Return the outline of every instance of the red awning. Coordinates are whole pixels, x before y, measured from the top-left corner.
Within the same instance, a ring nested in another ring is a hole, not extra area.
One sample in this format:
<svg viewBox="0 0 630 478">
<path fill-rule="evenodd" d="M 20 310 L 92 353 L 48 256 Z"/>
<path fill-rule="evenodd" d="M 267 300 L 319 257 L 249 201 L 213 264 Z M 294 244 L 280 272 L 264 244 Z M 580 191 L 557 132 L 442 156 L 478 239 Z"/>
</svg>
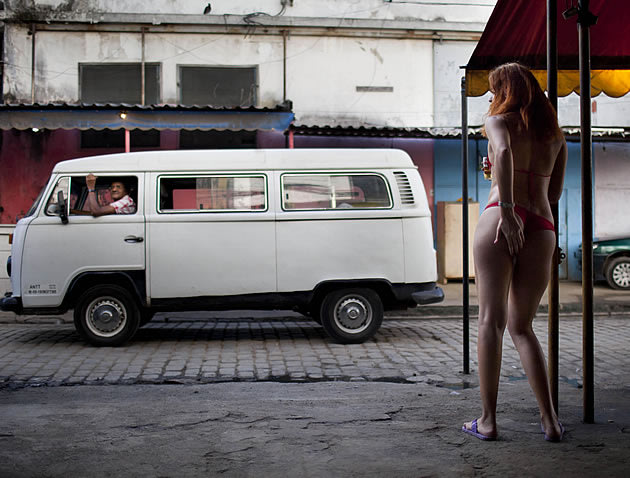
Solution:
<svg viewBox="0 0 630 478">
<path fill-rule="evenodd" d="M 488 91 L 487 73 L 494 67 L 505 62 L 518 61 L 531 68 L 543 88 L 546 86 L 546 0 L 499 0 L 489 20 L 485 30 L 466 68 L 467 96 L 481 96 Z M 613 97 L 623 96 L 630 91 L 630 0 L 590 0 L 590 11 L 598 17 L 597 24 L 591 27 L 591 97 L 603 93 Z M 557 33 L 558 55 L 558 96 L 565 96 L 573 92 L 579 93 L 578 36 L 575 16 L 565 20 L 561 13 L 574 2 L 559 0 Z"/>
</svg>

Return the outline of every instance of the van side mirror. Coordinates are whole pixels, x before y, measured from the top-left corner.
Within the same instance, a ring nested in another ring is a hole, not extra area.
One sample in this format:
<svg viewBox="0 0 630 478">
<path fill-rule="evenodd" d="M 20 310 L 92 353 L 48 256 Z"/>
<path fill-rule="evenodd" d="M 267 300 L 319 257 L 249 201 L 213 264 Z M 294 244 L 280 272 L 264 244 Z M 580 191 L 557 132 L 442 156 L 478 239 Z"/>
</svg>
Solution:
<svg viewBox="0 0 630 478">
<path fill-rule="evenodd" d="M 59 206 L 59 214 L 63 225 L 68 223 L 68 218 L 66 208 L 66 202 L 63 195 L 63 191 L 58 191 L 57 199 L 59 200 L 57 202 Z"/>
</svg>

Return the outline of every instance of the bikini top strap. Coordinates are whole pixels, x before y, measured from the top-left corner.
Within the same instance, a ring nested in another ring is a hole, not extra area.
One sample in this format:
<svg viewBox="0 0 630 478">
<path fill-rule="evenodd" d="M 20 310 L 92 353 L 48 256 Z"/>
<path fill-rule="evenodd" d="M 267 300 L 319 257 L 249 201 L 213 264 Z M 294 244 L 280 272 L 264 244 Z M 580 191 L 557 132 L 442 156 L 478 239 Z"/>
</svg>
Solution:
<svg viewBox="0 0 630 478">
<path fill-rule="evenodd" d="M 531 171 L 528 170 L 514 169 L 515 172 L 519 172 L 528 174 L 528 196 L 532 199 L 531 192 L 533 188 L 533 181 L 535 176 L 542 177 L 550 177 L 550 175 L 545 175 L 541 174 Z"/>
</svg>

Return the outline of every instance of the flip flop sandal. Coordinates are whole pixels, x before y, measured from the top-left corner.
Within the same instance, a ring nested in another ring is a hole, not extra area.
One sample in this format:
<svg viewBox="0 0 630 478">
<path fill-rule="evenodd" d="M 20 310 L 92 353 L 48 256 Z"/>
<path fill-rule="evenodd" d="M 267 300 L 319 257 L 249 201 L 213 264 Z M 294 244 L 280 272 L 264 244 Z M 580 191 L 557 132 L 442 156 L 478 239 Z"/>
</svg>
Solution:
<svg viewBox="0 0 630 478">
<path fill-rule="evenodd" d="M 471 428 L 469 429 L 464 425 L 463 425 L 461 430 L 465 433 L 472 435 L 481 440 L 488 441 L 495 441 L 497 437 L 495 437 L 484 435 L 478 431 L 477 423 L 477 419 L 474 419 L 471 424 Z"/>
<path fill-rule="evenodd" d="M 563 435 L 564 437 L 565 430 L 563 426 L 560 422 L 558 422 L 561 430 L 560 436 L 558 437 L 551 437 L 547 435 L 544 428 L 542 422 L 541 425 L 541 430 L 544 435 L 544 439 L 547 441 L 552 442 L 559 442 L 563 440 Z"/>
</svg>

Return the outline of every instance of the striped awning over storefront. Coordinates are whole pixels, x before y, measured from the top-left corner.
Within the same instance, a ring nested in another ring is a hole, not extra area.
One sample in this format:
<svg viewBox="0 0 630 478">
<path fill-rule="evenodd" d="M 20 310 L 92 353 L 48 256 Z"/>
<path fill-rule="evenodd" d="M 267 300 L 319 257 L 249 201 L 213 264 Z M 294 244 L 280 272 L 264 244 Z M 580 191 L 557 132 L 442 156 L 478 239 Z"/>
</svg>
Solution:
<svg viewBox="0 0 630 478">
<path fill-rule="evenodd" d="M 544 90 L 547 84 L 546 23 L 546 0 L 499 0 L 489 20 L 485 30 L 466 67 L 466 91 L 468 96 L 480 96 L 488 92 L 488 73 L 496 66 L 513 60 L 530 67 Z M 599 18 L 591 29 L 591 97 L 603 93 L 611 97 L 625 96 L 630 90 L 630 2 L 626 0 L 590 0 L 590 11 Z M 564 21 L 562 15 L 575 1 L 557 1 L 558 18 L 557 29 L 558 61 L 558 96 L 566 96 L 573 92 L 579 94 L 578 36 L 575 21 Z"/>
</svg>

